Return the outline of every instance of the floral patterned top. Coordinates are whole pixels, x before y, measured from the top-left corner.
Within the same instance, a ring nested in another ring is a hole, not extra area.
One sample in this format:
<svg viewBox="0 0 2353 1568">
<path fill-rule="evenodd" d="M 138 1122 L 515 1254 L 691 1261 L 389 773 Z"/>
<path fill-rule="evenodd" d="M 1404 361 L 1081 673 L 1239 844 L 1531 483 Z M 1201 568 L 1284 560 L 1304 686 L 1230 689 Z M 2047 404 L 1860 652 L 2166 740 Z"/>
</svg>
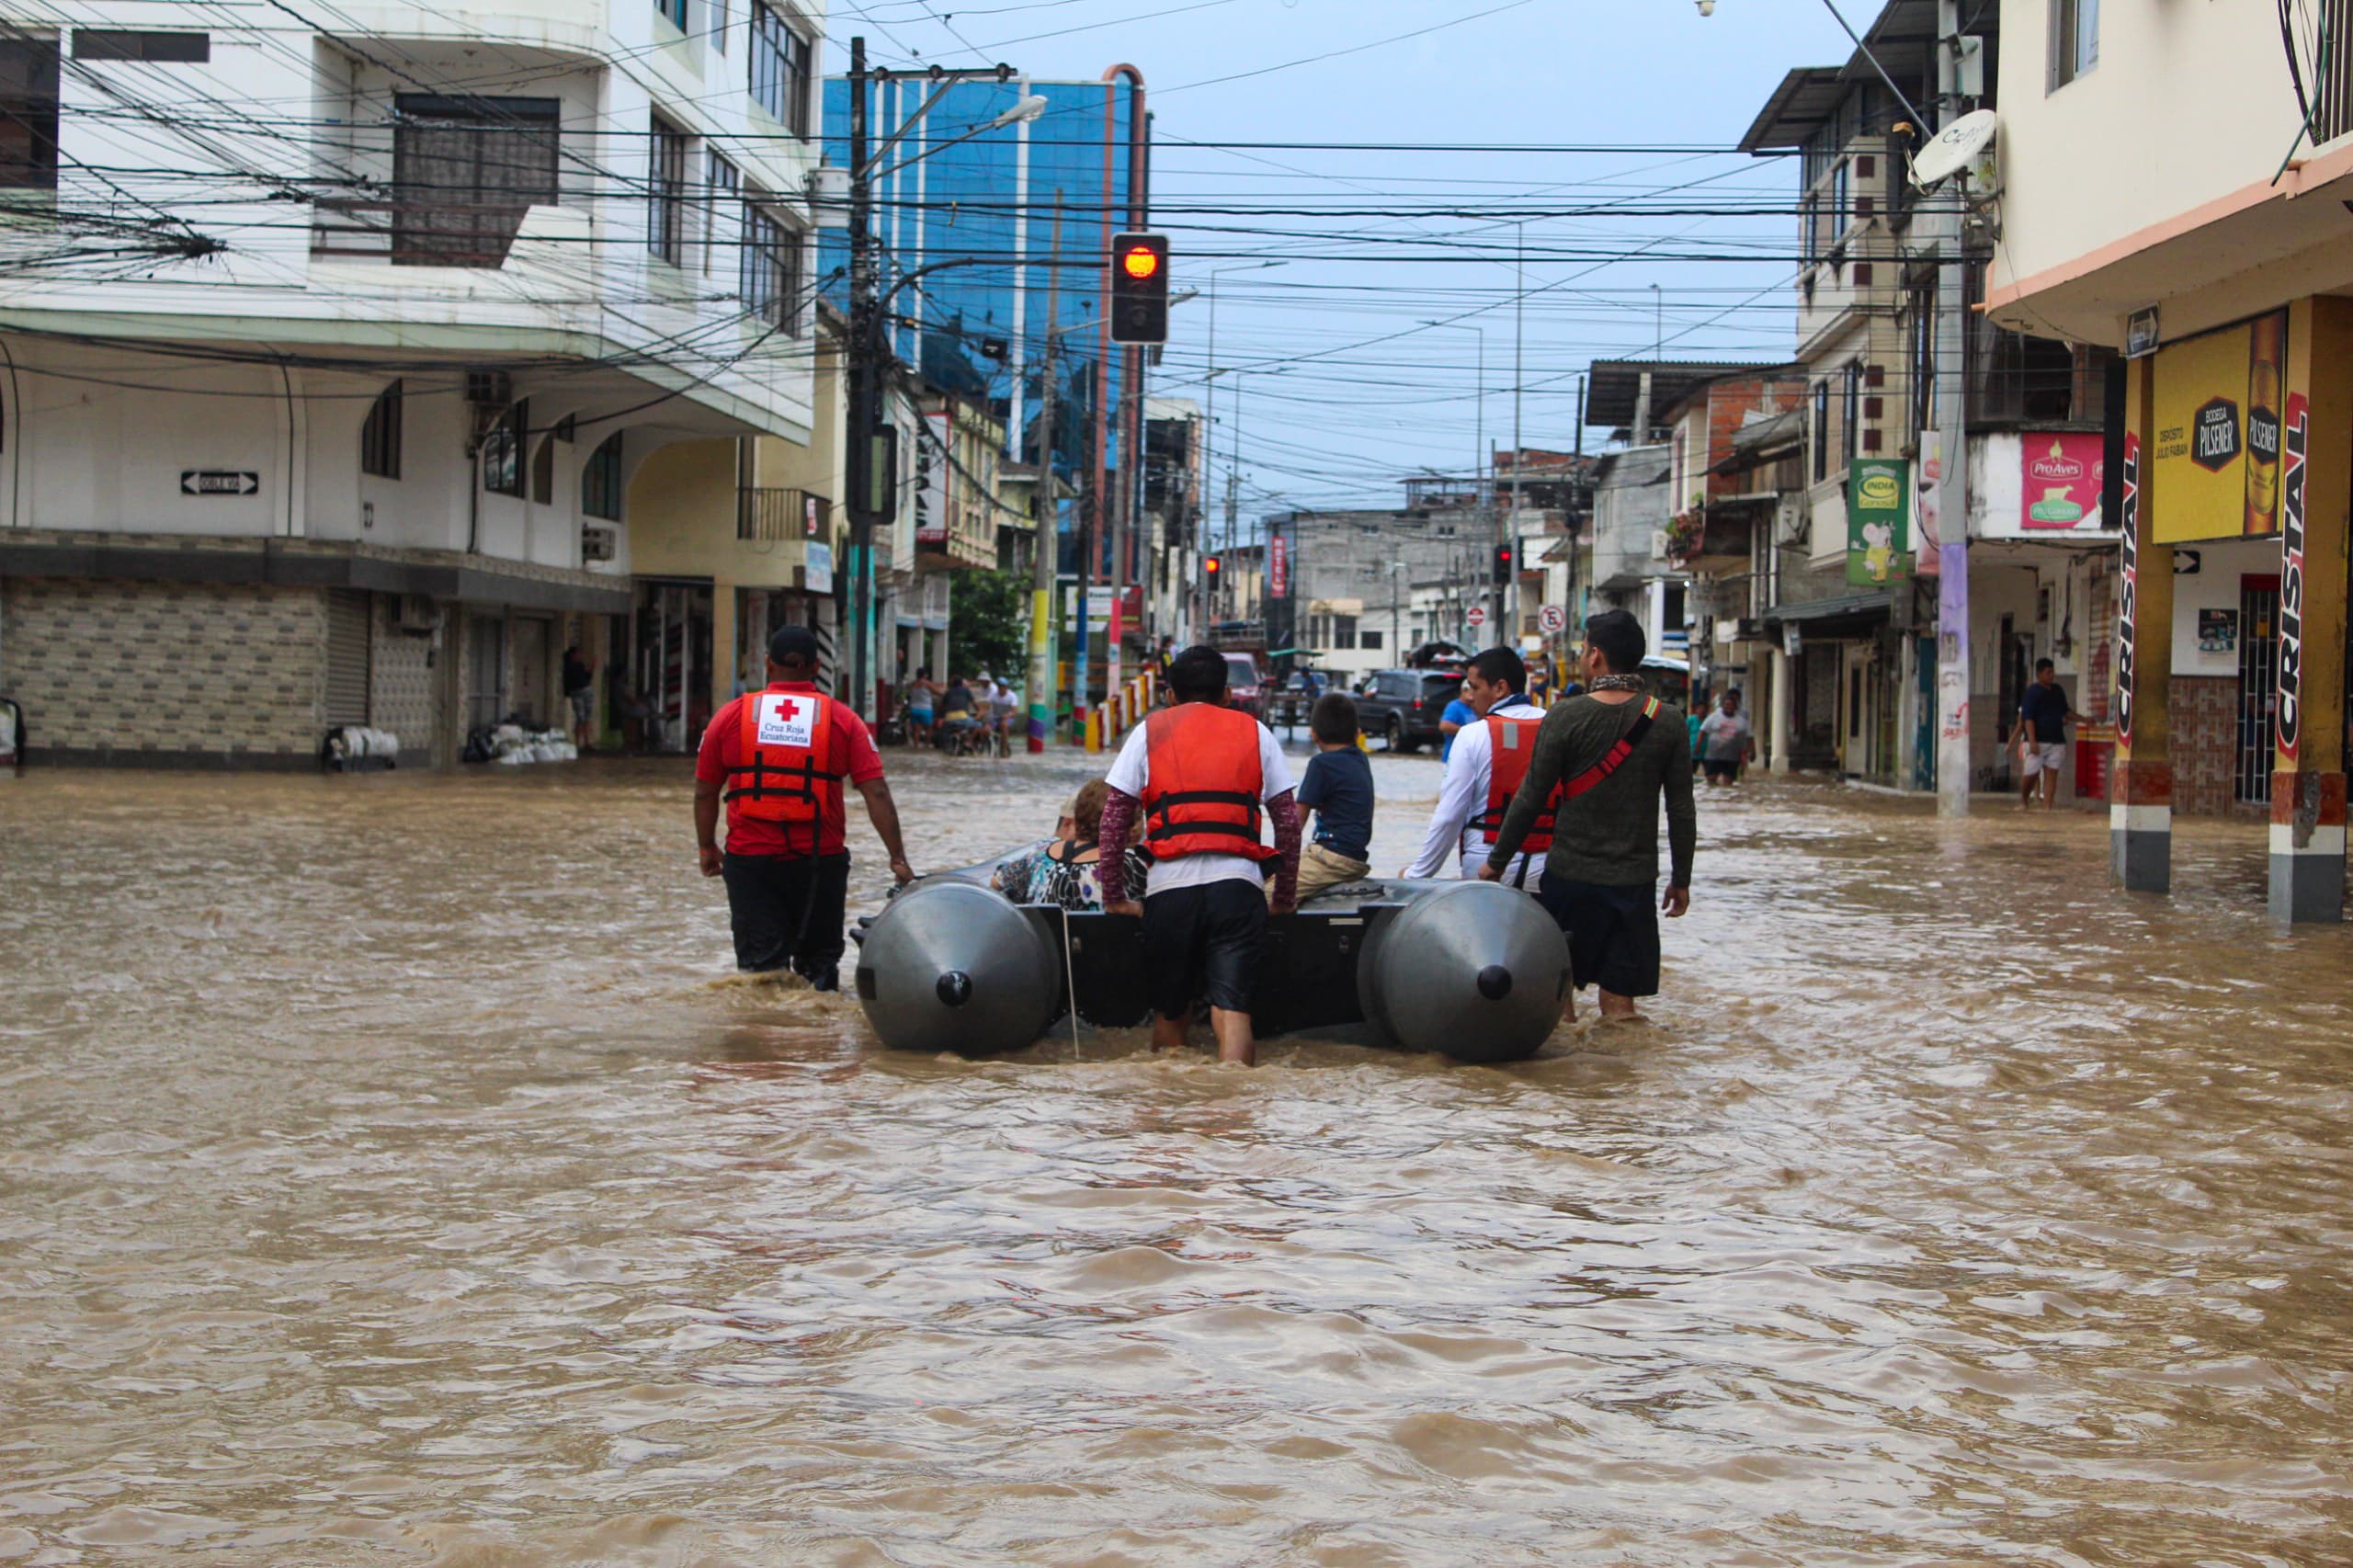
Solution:
<svg viewBox="0 0 2353 1568">
<path fill-rule="evenodd" d="M 1102 893 L 1097 863 L 1080 863 L 1076 857 L 1096 850 L 1096 845 L 1051 841 L 1001 863 L 992 880 L 995 889 L 1017 903 L 1056 905 L 1068 910 L 1094 910 L 1102 908 Z M 1141 887 L 1151 861 L 1140 849 L 1131 847 L 1126 853 L 1129 887 Z"/>
</svg>

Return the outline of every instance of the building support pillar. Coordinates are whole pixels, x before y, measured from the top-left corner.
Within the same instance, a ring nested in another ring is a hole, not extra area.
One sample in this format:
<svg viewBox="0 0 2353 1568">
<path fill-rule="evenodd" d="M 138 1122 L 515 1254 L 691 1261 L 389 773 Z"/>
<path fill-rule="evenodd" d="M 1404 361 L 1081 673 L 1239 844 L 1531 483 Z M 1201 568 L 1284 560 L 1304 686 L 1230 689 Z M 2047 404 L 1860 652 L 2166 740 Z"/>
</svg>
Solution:
<svg viewBox="0 0 2353 1568">
<path fill-rule="evenodd" d="M 738 642 L 737 590 L 733 582 L 715 578 L 711 590 L 711 635 L 712 653 L 709 672 L 709 712 L 715 715 L 734 696 L 734 686 L 744 663 Z M 691 753 L 699 745 L 701 735 L 692 733 L 685 737 L 685 748 Z"/>
<path fill-rule="evenodd" d="M 2170 548 L 2154 542 L 2153 528 L 2163 497 L 2150 494 L 2147 457 L 2154 451 L 2154 358 L 2142 358 L 2128 366 L 2120 523 L 2121 597 L 2117 619 L 2114 706 L 2117 737 L 2110 791 L 2111 867 L 2113 880 L 2127 890 L 2169 893 L 2172 781 L 2169 731 L 2174 578 Z"/>
<path fill-rule="evenodd" d="M 1784 646 L 1775 646 L 1769 652 L 1770 678 L 1768 735 L 1768 768 L 1773 775 L 1787 775 L 1793 771 L 1790 751 L 1797 662 L 1789 655 Z"/>
<path fill-rule="evenodd" d="M 2318 297 L 2298 301 L 2290 308 L 2286 398 L 2280 423 L 2279 494 L 2281 585 L 2269 853 L 2268 907 L 2275 919 L 2288 923 L 2337 923 L 2343 919 L 2347 843 L 2346 676 L 2348 512 L 2353 512 L 2353 299 Z"/>
</svg>

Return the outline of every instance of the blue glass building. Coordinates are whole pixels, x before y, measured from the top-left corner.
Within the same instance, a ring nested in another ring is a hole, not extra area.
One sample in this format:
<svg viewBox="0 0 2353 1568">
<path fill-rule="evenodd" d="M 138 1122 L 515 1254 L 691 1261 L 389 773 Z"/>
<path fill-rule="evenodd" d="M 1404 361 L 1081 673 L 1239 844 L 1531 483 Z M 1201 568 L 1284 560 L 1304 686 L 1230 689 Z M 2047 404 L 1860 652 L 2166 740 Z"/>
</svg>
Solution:
<svg viewBox="0 0 2353 1568">
<path fill-rule="evenodd" d="M 956 82 L 886 156 L 873 194 L 885 291 L 921 267 L 956 262 L 904 285 L 889 301 L 896 354 L 938 387 L 985 399 L 1006 426 L 1008 459 L 1034 462 L 1049 309 L 1058 329 L 1058 419 L 1052 448 L 1058 472 L 1092 494 L 1126 483 L 1122 434 L 1142 404 L 1142 352 L 1113 348 L 1102 322 L 1110 236 L 1147 219 L 1149 121 L 1140 74 L 1118 66 L 1096 82 Z M 870 106 L 870 146 L 877 146 L 911 119 L 936 87 L 918 74 L 878 83 Z M 848 166 L 849 83 L 836 75 L 824 85 L 825 161 Z M 821 231 L 819 277 L 837 305 L 847 301 L 847 230 Z M 1048 100 L 1041 116 L 955 142 L 1013 107 L 1026 94 Z"/>
</svg>

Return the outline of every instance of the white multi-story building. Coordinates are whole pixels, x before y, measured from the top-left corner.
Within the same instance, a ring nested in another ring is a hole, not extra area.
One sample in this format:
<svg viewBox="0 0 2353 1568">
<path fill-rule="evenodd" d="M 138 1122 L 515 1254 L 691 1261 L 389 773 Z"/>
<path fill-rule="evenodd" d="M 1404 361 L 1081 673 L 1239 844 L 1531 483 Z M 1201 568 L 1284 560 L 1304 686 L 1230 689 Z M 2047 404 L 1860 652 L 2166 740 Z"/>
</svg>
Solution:
<svg viewBox="0 0 2353 1568">
<path fill-rule="evenodd" d="M 823 6 L 779 0 L 494 0 L 460 7 L 156 4 L 135 0 L 0 0 L 0 692 L 23 705 L 34 757 L 289 766 L 309 760 L 330 725 L 362 722 L 400 734 L 404 757 L 452 758 L 470 728 L 512 714 L 555 722 L 566 646 L 635 689 L 649 718 L 693 728 L 691 684 L 664 676 L 711 651 L 645 645 L 635 626 L 628 497 L 639 466 L 665 444 L 698 439 L 732 470 L 735 436 L 811 441 L 814 350 L 806 195 L 817 156 L 812 77 Z M 168 669 L 173 704 L 119 672 Z"/>
</svg>

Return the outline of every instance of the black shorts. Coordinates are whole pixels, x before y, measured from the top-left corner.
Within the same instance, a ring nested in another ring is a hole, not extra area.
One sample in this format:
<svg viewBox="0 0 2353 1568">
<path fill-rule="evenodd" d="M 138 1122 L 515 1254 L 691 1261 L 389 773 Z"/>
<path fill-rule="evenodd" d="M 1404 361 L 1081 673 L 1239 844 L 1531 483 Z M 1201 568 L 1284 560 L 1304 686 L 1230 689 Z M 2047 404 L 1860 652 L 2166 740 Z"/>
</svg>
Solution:
<svg viewBox="0 0 2353 1568">
<path fill-rule="evenodd" d="M 823 988 L 832 988 L 845 948 L 845 906 L 850 857 L 844 852 L 828 857 L 803 857 L 726 854 L 722 863 L 739 969 L 747 971 L 767 971 L 790 968 Z"/>
<path fill-rule="evenodd" d="M 1141 934 L 1154 1009 L 1163 1017 L 1175 1018 L 1190 1012 L 1203 995 L 1213 1009 L 1250 1012 L 1268 923 L 1267 898 L 1262 885 L 1231 879 L 1151 893 L 1144 898 Z"/>
<path fill-rule="evenodd" d="M 1575 987 L 1597 986 L 1628 998 L 1654 995 L 1659 991 L 1660 943 L 1655 884 L 1608 885 L 1566 881 L 1547 873 L 1541 880 L 1537 896 L 1568 937 Z"/>
<path fill-rule="evenodd" d="M 1741 759 L 1703 759 L 1702 767 L 1707 778 L 1729 778 L 1736 781 L 1741 775 L 1742 764 Z"/>
</svg>

